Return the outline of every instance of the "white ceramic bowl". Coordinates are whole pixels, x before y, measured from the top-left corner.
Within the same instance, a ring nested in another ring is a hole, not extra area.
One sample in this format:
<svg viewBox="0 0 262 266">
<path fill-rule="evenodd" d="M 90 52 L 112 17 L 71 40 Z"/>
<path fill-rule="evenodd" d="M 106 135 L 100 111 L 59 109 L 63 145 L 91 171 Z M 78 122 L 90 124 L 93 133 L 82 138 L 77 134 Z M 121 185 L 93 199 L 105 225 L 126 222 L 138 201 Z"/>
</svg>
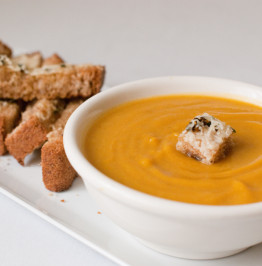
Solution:
<svg viewBox="0 0 262 266">
<path fill-rule="evenodd" d="M 234 81 L 214 78 L 182 76 L 183 77 L 167 77 L 150 79 L 124 84 L 105 91 L 91 98 L 82 104 L 71 116 L 66 126 L 64 134 L 64 144 L 66 153 L 72 165 L 83 179 L 89 193 L 108 217 L 118 225 L 130 233 L 147 246 L 160 252 L 174 256 L 193 259 L 210 259 L 228 256 L 239 252 L 262 241 L 262 203 L 230 206 L 209 206 L 183 203 L 151 196 L 120 184 L 104 175 L 88 162 L 83 153 L 85 135 L 89 125 L 104 111 L 119 104 L 136 99 L 159 95 L 176 94 L 194 94 L 215 95 L 239 99 L 257 104 L 262 106 L 262 89 L 255 86 Z"/>
</svg>

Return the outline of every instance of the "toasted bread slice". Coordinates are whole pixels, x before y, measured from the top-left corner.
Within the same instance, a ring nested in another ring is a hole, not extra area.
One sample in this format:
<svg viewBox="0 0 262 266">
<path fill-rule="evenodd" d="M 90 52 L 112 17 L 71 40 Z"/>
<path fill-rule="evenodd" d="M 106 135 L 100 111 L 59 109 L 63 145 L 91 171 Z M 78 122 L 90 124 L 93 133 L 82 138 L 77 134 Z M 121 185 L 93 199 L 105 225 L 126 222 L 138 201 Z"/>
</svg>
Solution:
<svg viewBox="0 0 262 266">
<path fill-rule="evenodd" d="M 76 100 L 70 102 L 67 106 L 62 112 L 60 118 L 54 123 L 52 131 L 47 134 L 48 140 L 43 146 L 41 150 L 41 160 L 43 180 L 46 188 L 51 191 L 59 192 L 68 189 L 72 184 L 77 175 L 76 171 L 72 167 L 67 158 L 64 150 L 63 141 L 63 133 L 65 125 L 67 121 L 73 112 L 84 100 Z"/>
<path fill-rule="evenodd" d="M 61 136 L 45 143 L 41 150 L 41 160 L 43 179 L 45 186 L 48 190 L 56 192 L 60 192 L 68 189 L 72 184 L 77 175 L 76 171 L 72 167 L 67 158 L 64 150 L 63 141 L 63 137 Z"/>
<path fill-rule="evenodd" d="M 18 99 L 22 99 L 25 101 L 30 101 L 34 99 L 41 99 L 45 98 L 50 99 L 80 97 L 86 98 L 99 92 L 102 86 L 104 78 L 105 69 L 103 66 L 89 65 L 72 65 L 66 64 L 45 66 L 29 71 L 24 66 L 14 65 L 8 57 L 1 55 L 0 58 L 0 98 Z"/>
<path fill-rule="evenodd" d="M 1 155 L 5 154 L 6 150 L 5 143 L 4 143 L 6 135 L 12 131 L 12 130 L 16 125 L 19 119 L 21 109 L 19 104 L 14 102 L 6 101 L 0 101 L 0 155 Z"/>
<path fill-rule="evenodd" d="M 63 64 L 64 62 L 64 61 L 58 54 L 54 53 L 54 54 L 47 58 L 45 58 L 44 62 L 43 60 L 43 65 L 50 65 Z"/>
<path fill-rule="evenodd" d="M 6 44 L 1 41 L 0 42 L 0 54 L 3 55 L 7 55 L 5 56 L 10 57 L 12 56 L 12 52 L 11 48 L 6 45 Z"/>
<path fill-rule="evenodd" d="M 42 146 L 47 139 L 47 133 L 51 130 L 51 126 L 59 115 L 64 106 L 64 100 L 52 100 L 42 99 L 34 102 L 28 105 L 26 109 L 22 114 L 22 119 L 19 125 L 9 134 L 7 136 L 5 140 L 5 144 L 10 154 L 15 157 L 18 162 L 22 165 L 24 165 L 24 159 L 27 155 L 31 153 L 36 149 Z"/>
<path fill-rule="evenodd" d="M 13 64 L 18 66 L 19 65 L 24 65 L 26 70 L 33 70 L 33 69 L 41 67 L 43 62 L 43 58 L 41 53 L 39 52 L 35 52 L 31 53 L 23 54 L 13 57 L 11 60 Z"/>
</svg>

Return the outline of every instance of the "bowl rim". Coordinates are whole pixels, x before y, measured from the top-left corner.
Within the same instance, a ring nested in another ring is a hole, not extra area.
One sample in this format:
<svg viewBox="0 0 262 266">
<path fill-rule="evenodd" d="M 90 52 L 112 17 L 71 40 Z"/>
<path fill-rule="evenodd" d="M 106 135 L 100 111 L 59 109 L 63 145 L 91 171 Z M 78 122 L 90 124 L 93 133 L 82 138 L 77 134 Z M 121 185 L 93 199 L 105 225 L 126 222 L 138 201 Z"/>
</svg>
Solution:
<svg viewBox="0 0 262 266">
<path fill-rule="evenodd" d="M 262 92 L 262 88 L 251 84 L 233 80 L 201 76 L 164 76 L 134 81 L 115 86 L 92 97 L 87 100 L 78 107 L 70 117 L 65 127 L 63 139 L 65 151 L 69 161 L 78 173 L 83 179 L 87 180 L 90 185 L 94 187 L 102 193 L 117 201 L 121 198 L 121 202 L 130 206 L 144 211 L 161 214 L 167 216 L 196 217 L 201 220 L 207 218 L 211 219 L 224 218 L 232 218 L 262 215 L 262 202 L 234 205 L 207 205 L 181 202 L 162 198 L 144 193 L 121 184 L 107 176 L 94 167 L 85 157 L 78 147 L 76 137 L 78 125 L 78 119 L 88 111 L 88 107 L 113 94 L 117 94 L 128 87 L 130 89 L 138 85 L 142 85 L 151 82 L 172 79 L 187 79 L 202 80 L 216 82 L 224 82 L 231 84 L 242 86 L 246 86 L 250 89 L 257 90 Z M 84 174 L 88 173 L 88 179 Z M 90 178 L 90 176 L 95 176 L 95 178 Z"/>
</svg>

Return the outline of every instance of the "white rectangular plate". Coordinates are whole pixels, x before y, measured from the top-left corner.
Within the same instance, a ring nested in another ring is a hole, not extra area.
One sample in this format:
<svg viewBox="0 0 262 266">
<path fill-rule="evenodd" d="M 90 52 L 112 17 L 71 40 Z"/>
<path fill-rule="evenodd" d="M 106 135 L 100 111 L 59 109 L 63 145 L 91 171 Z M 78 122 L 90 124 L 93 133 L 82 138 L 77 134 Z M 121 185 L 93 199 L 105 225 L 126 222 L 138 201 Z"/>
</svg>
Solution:
<svg viewBox="0 0 262 266">
<path fill-rule="evenodd" d="M 262 257 L 262 244 L 254 247 L 244 252 L 234 256 L 223 259 L 210 261 L 200 261 L 184 260 L 164 255 L 145 247 L 129 234 L 114 224 L 103 215 L 99 213 L 99 209 L 90 198 L 87 191 L 84 186 L 81 178 L 77 178 L 72 186 L 68 191 L 60 193 L 51 193 L 43 186 L 40 163 L 40 153 L 37 151 L 26 158 L 26 166 L 22 167 L 10 156 L 4 156 L 0 157 L 0 192 L 1 192 L 41 217 L 82 242 L 96 250 L 120 265 L 148 265 L 152 266 L 163 265 L 196 266 L 235 265 L 261 265 Z"/>
</svg>

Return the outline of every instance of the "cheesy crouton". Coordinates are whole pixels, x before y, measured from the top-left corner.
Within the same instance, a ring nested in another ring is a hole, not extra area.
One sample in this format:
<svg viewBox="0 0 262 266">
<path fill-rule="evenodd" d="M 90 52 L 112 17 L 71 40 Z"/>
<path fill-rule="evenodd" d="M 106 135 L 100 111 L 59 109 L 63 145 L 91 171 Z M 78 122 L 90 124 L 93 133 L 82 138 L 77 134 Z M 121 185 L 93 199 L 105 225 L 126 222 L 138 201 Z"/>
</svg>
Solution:
<svg viewBox="0 0 262 266">
<path fill-rule="evenodd" d="M 225 157 L 232 148 L 233 142 L 231 136 L 235 131 L 232 127 L 208 114 L 204 113 L 203 115 L 196 116 L 188 125 L 184 131 L 180 135 L 177 142 L 176 149 L 181 152 L 190 157 L 197 159 L 203 163 L 208 165 L 212 164 Z"/>
</svg>

